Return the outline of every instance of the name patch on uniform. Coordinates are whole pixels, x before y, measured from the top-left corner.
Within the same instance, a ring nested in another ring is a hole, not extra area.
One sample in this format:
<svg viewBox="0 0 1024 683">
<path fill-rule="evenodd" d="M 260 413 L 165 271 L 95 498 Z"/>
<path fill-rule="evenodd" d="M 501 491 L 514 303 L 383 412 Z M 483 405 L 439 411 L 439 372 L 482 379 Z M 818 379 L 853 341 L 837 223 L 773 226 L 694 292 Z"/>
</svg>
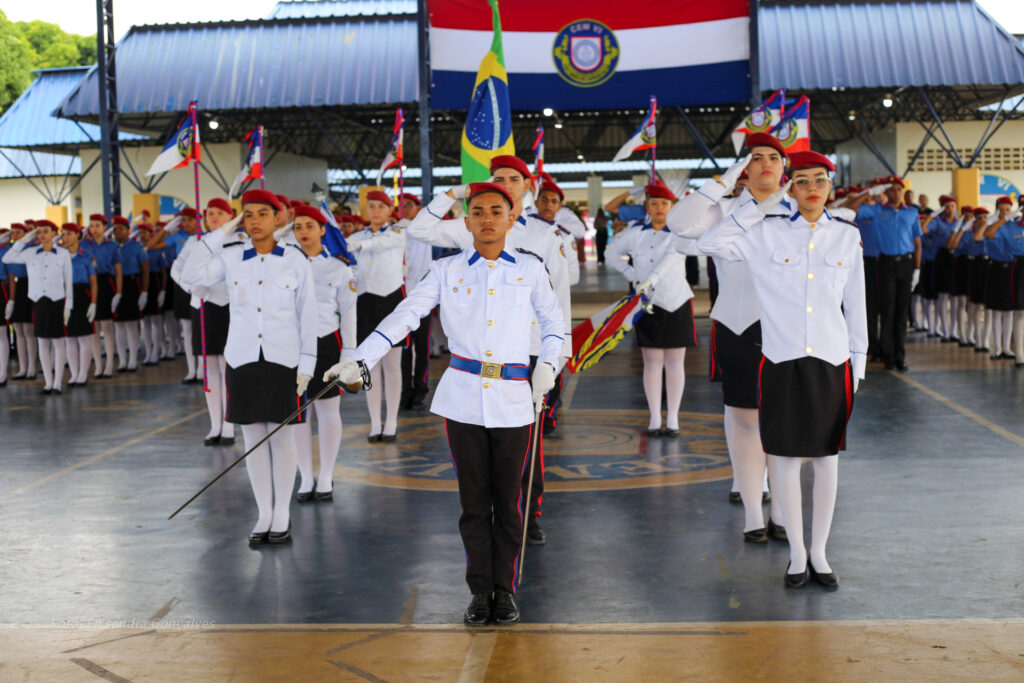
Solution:
<svg viewBox="0 0 1024 683">
<path fill-rule="evenodd" d="M 583 19 L 571 23 L 565 26 L 556 34 L 552 51 L 554 64 L 560 77 L 570 84 L 579 87 L 594 87 L 607 81 L 615 73 L 620 57 L 620 48 L 617 38 L 608 26 L 598 21 L 590 19 Z"/>
</svg>

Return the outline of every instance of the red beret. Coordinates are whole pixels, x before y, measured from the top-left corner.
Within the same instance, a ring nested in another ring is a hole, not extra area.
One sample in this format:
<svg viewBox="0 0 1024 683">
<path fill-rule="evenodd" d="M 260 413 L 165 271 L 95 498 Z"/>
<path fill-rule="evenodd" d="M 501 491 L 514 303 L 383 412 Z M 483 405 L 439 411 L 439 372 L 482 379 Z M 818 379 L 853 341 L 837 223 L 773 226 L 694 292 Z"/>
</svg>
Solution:
<svg viewBox="0 0 1024 683">
<path fill-rule="evenodd" d="M 74 223 L 69 222 L 63 224 L 60 229 L 70 231 L 81 234 L 82 230 L 82 227 Z"/>
<path fill-rule="evenodd" d="M 869 184 L 871 186 L 876 186 L 885 184 L 889 182 L 887 177 L 876 177 L 871 180 Z"/>
<path fill-rule="evenodd" d="M 283 207 L 287 207 L 290 205 L 290 201 L 288 197 L 282 194 L 275 194 L 276 198 L 280 204 L 279 210 Z"/>
<path fill-rule="evenodd" d="M 550 191 L 555 193 L 559 196 L 560 200 L 564 202 L 565 197 L 563 191 L 558 185 L 551 181 L 544 181 L 539 188 L 538 195 L 544 191 Z"/>
<path fill-rule="evenodd" d="M 661 198 L 675 201 L 677 198 L 668 187 L 660 183 L 650 183 L 645 188 L 645 192 L 648 199 L 653 198 Z"/>
<path fill-rule="evenodd" d="M 776 149 L 784 159 L 788 156 L 780 140 L 774 136 L 766 133 L 755 133 L 747 136 L 744 145 L 748 150 L 757 146 L 767 146 Z"/>
<path fill-rule="evenodd" d="M 301 216 L 307 217 L 317 221 L 319 224 L 324 225 L 326 220 L 320 210 L 311 206 L 302 205 L 295 207 L 295 217 L 297 218 Z"/>
<path fill-rule="evenodd" d="M 973 211 L 974 214 L 988 214 L 989 212 L 988 208 L 982 207 L 976 207 Z"/>
<path fill-rule="evenodd" d="M 387 193 L 381 190 L 374 190 L 367 193 L 366 198 L 367 201 L 374 200 L 382 202 L 390 206 L 392 202 L 391 203 L 391 199 Z"/>
<path fill-rule="evenodd" d="M 277 196 L 268 191 L 259 189 L 247 190 L 243 195 L 242 200 L 243 205 L 249 203 L 264 204 L 271 207 L 276 211 L 280 211 L 282 208 Z"/>
<path fill-rule="evenodd" d="M 491 158 L 490 170 L 492 174 L 499 168 L 510 168 L 520 172 L 525 179 L 529 180 L 533 177 L 526 163 L 514 155 L 500 155 Z"/>
<path fill-rule="evenodd" d="M 467 195 L 467 204 L 477 195 L 488 193 L 496 193 L 506 200 L 511 210 L 514 203 L 508 192 L 502 186 L 489 182 L 478 182 L 469 184 Z"/>
<path fill-rule="evenodd" d="M 26 231 L 27 231 L 27 226 L 21 223 L 12 223 L 11 225 L 11 229 L 20 229 Z"/>
<path fill-rule="evenodd" d="M 410 193 L 403 193 L 399 195 L 401 199 L 410 201 L 420 206 L 423 204 L 420 198 Z"/>
<path fill-rule="evenodd" d="M 905 183 L 903 179 L 896 175 L 891 175 L 884 179 L 884 180 L 892 185 L 898 185 L 905 188 Z"/>
<path fill-rule="evenodd" d="M 835 199 L 842 199 L 846 197 L 849 191 L 845 188 L 839 188 L 835 190 Z"/>
<path fill-rule="evenodd" d="M 556 183 L 554 179 L 549 173 L 545 171 L 541 171 L 539 175 L 543 181 L 554 184 Z"/>
<path fill-rule="evenodd" d="M 956 201 L 955 197 L 948 195 L 943 195 L 939 197 L 939 204 L 944 205 L 951 202 L 955 203 Z"/>
<path fill-rule="evenodd" d="M 209 200 L 206 208 L 208 209 L 213 208 L 221 210 L 229 214 L 234 214 L 234 209 L 227 200 L 219 197 L 216 197 Z"/>
<path fill-rule="evenodd" d="M 195 219 L 198 219 L 198 215 L 195 209 L 191 207 L 185 207 L 179 211 L 177 215 L 183 217 L 187 217 Z"/>
<path fill-rule="evenodd" d="M 1003 196 L 996 200 L 996 204 L 997 208 L 1000 204 L 1008 204 L 1012 206 L 1014 202 L 1011 197 L 1007 196 Z"/>
<path fill-rule="evenodd" d="M 961 212 L 964 213 L 973 213 L 974 209 L 970 206 L 962 206 L 961 208 Z"/>
<path fill-rule="evenodd" d="M 105 226 L 108 222 L 108 219 L 104 214 L 94 213 L 89 216 L 89 221 L 97 221 L 102 222 Z"/>
<path fill-rule="evenodd" d="M 34 226 L 36 223 L 36 221 L 32 219 L 25 219 L 23 223 L 27 226 Z"/>
<path fill-rule="evenodd" d="M 119 215 L 114 215 L 112 218 L 112 223 L 116 225 L 119 224 L 130 227 L 130 222 L 126 217 Z"/>
<path fill-rule="evenodd" d="M 153 226 L 147 223 L 140 223 L 137 227 L 138 230 L 143 231 L 143 230 L 151 233 L 155 232 Z"/>
<path fill-rule="evenodd" d="M 345 213 L 343 214 L 335 214 L 336 218 L 339 223 L 350 222 L 355 222 L 355 218 L 350 214 Z"/>
<path fill-rule="evenodd" d="M 827 171 L 831 172 L 835 170 L 834 164 L 825 156 L 817 152 L 809 151 L 803 151 L 795 152 L 790 155 L 790 164 L 788 170 L 790 174 L 797 170 L 820 167 L 824 167 Z"/>
<path fill-rule="evenodd" d="M 749 176 L 746 171 L 747 170 L 743 170 L 737 180 L 749 180 Z"/>
<path fill-rule="evenodd" d="M 53 222 L 46 219 L 42 219 L 34 222 L 36 228 L 44 227 L 48 227 L 55 231 L 59 230 L 58 226 Z"/>
<path fill-rule="evenodd" d="M 155 227 L 158 228 L 162 228 L 166 226 L 167 225 L 167 221 L 159 221 L 155 223 Z"/>
<path fill-rule="evenodd" d="M 290 200 L 289 205 L 292 208 L 297 208 L 297 207 L 305 205 L 305 202 L 295 199 L 297 200 Z"/>
</svg>

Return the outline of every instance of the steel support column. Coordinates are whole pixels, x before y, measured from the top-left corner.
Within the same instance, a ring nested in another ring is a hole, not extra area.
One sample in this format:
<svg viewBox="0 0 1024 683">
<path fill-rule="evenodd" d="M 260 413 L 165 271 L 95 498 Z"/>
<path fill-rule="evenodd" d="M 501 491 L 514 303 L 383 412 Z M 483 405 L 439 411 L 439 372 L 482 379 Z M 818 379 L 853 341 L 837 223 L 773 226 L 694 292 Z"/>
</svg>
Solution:
<svg viewBox="0 0 1024 683">
<path fill-rule="evenodd" d="M 99 114 L 101 134 L 101 148 L 100 153 L 102 173 L 103 207 L 108 220 L 121 212 L 120 171 L 120 155 L 116 85 L 115 52 L 116 47 L 113 18 L 113 0 L 96 0 L 97 16 L 97 68 L 99 95 Z"/>
<path fill-rule="evenodd" d="M 711 161 L 717 171 L 721 174 L 722 170 L 713 154 L 692 122 L 682 107 L 677 105 L 675 108 L 681 117 L 695 143 L 700 149 L 707 159 Z"/>
</svg>

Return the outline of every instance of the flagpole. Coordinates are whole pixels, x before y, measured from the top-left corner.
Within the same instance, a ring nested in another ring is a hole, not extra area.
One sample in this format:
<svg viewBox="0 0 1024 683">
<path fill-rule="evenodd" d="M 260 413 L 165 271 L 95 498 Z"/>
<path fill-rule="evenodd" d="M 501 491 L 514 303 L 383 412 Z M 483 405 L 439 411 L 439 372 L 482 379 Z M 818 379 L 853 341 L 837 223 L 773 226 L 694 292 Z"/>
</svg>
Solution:
<svg viewBox="0 0 1024 683">
<path fill-rule="evenodd" d="M 399 192 L 396 197 L 396 201 L 398 205 L 400 219 L 404 219 L 404 205 L 401 199 L 401 195 L 404 194 L 404 118 L 402 109 L 399 108 L 396 115 L 400 119 L 399 130 L 399 142 L 397 151 Z"/>
<path fill-rule="evenodd" d="M 199 137 L 197 114 L 197 101 L 193 101 L 190 105 L 192 120 L 192 143 L 195 148 L 193 152 L 194 185 L 195 199 L 195 208 L 197 215 L 197 231 L 201 240 L 202 229 L 202 216 L 199 177 L 199 157 L 198 153 Z M 204 392 L 210 393 L 207 372 L 207 358 L 204 301 L 200 298 L 200 320 L 201 344 L 204 380 Z"/>
<path fill-rule="evenodd" d="M 258 124 L 258 128 L 257 135 L 260 154 L 260 174 L 259 178 L 260 182 L 260 189 L 265 191 L 265 161 L 264 132 L 264 128 L 262 124 Z"/>
<path fill-rule="evenodd" d="M 656 148 L 657 150 L 656 133 L 653 145 L 651 149 L 651 182 L 655 183 L 657 178 L 656 171 Z M 651 97 L 651 121 L 656 127 L 656 120 L 657 102 L 656 98 L 653 94 Z"/>
</svg>

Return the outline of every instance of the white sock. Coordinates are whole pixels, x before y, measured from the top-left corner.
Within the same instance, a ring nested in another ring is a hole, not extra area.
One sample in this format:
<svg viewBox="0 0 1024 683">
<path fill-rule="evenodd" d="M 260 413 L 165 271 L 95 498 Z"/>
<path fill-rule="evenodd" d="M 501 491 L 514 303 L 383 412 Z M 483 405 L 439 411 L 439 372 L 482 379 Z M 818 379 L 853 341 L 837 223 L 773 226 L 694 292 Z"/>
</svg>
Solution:
<svg viewBox="0 0 1024 683">
<path fill-rule="evenodd" d="M 101 374 L 103 365 L 102 354 L 102 343 L 100 333 L 103 321 L 97 321 L 94 325 L 94 331 L 90 338 L 92 352 L 95 369 L 95 375 Z"/>
<path fill-rule="evenodd" d="M 990 327 L 990 333 L 992 356 L 999 356 L 1003 351 L 1002 344 L 1003 336 L 1003 311 L 989 311 Z"/>
<path fill-rule="evenodd" d="M 936 333 L 936 318 L 935 301 L 928 299 L 923 299 L 923 303 L 925 324 L 929 333 Z"/>
<path fill-rule="evenodd" d="M 224 414 L 222 395 L 223 383 L 219 380 L 221 376 L 219 368 L 222 356 L 210 356 L 208 359 L 211 366 L 210 371 L 210 380 L 207 384 L 206 390 L 203 392 L 207 407 L 211 425 L 207 438 L 219 437 L 221 433 Z"/>
<path fill-rule="evenodd" d="M 18 375 L 21 376 L 29 374 L 29 359 L 27 347 L 27 337 L 23 330 L 24 323 L 13 323 L 15 334 L 16 353 L 18 360 Z"/>
<path fill-rule="evenodd" d="M 8 373 L 10 359 L 9 355 L 10 351 L 10 341 L 8 335 L 8 331 L 5 322 L 0 321 L 0 331 L 3 331 L 0 335 L 0 383 L 6 381 Z"/>
<path fill-rule="evenodd" d="M 660 429 L 662 425 L 661 412 L 662 378 L 664 367 L 664 350 L 659 348 L 645 348 L 641 348 L 643 360 L 643 384 L 650 414 L 648 430 Z"/>
<path fill-rule="evenodd" d="M 235 434 L 234 424 L 226 420 L 228 395 L 226 385 L 226 359 L 222 354 L 215 356 L 208 356 L 208 360 L 213 359 L 217 359 L 217 365 L 218 373 L 211 376 L 220 381 L 221 390 L 221 402 L 220 409 L 222 417 L 220 437 L 225 438 L 234 438 Z"/>
<path fill-rule="evenodd" d="M 76 380 L 77 383 L 86 383 L 88 379 L 88 374 L 90 361 L 93 357 L 92 339 L 92 335 L 83 336 L 77 337 L 77 350 L 79 357 L 79 371 Z M 69 355 L 74 353 L 69 347 Z"/>
<path fill-rule="evenodd" d="M 45 384 L 44 388 L 48 390 L 53 388 L 54 384 L 54 356 L 50 339 L 46 338 L 39 338 L 37 341 L 41 365 L 42 372 Z"/>
<path fill-rule="evenodd" d="M 394 435 L 397 430 L 397 417 L 400 406 L 402 385 L 401 368 L 401 347 L 394 347 L 386 354 L 379 365 L 383 368 L 385 400 L 386 404 L 386 417 L 382 432 L 387 435 Z"/>
<path fill-rule="evenodd" d="M 128 368 L 135 369 L 138 365 L 138 359 L 140 335 L 140 326 L 138 322 L 133 321 L 126 325 L 126 329 L 128 349 Z"/>
<path fill-rule="evenodd" d="M 984 329 L 981 346 L 984 347 L 990 347 L 990 346 L 994 324 L 994 317 L 991 311 L 985 311 L 985 316 Z"/>
<path fill-rule="evenodd" d="M 270 530 L 273 516 L 273 483 L 271 473 L 271 463 L 270 448 L 268 443 L 264 443 L 246 458 L 246 465 L 252 489 L 258 508 L 258 520 L 252 531 L 257 534 Z M 269 431 L 266 423 L 258 423 L 249 425 L 242 425 L 242 434 L 247 451 L 267 435 Z"/>
<path fill-rule="evenodd" d="M 314 404 L 318 427 L 319 455 L 320 460 L 319 475 L 316 481 L 316 491 L 321 492 L 327 492 L 332 490 L 332 484 L 334 468 L 342 438 L 342 420 L 340 412 L 340 395 L 331 398 L 318 400 Z"/>
<path fill-rule="evenodd" d="M 307 410 L 307 419 L 302 423 L 294 424 L 294 436 L 296 448 L 296 460 L 300 476 L 299 493 L 305 493 L 310 491 L 314 488 L 313 469 L 312 441 L 311 410 Z"/>
<path fill-rule="evenodd" d="M 290 517 L 290 508 L 295 481 L 296 465 L 296 458 L 295 425 L 289 425 L 280 429 L 270 440 L 272 460 L 274 498 L 273 515 L 271 531 L 283 532 L 288 528 Z M 271 430 L 277 425 L 267 425 Z"/>
<path fill-rule="evenodd" d="M 104 374 L 108 375 L 112 375 L 114 370 L 116 337 L 115 325 L 113 320 L 105 320 L 100 322 L 100 328 L 103 332 L 104 342 L 104 346 L 106 353 L 106 359 L 104 369 Z"/>
<path fill-rule="evenodd" d="M 62 340 L 57 340 L 65 345 L 67 362 L 70 370 L 70 382 L 77 382 L 80 371 L 80 360 L 78 350 L 77 338 L 71 337 L 66 337 Z"/>
<path fill-rule="evenodd" d="M 382 382 L 382 374 L 381 367 L 382 363 L 378 363 L 370 372 L 371 382 L 371 388 L 365 392 L 368 410 L 371 424 L 370 435 L 380 435 L 382 429 L 380 413 L 383 390 L 381 386 Z"/>
<path fill-rule="evenodd" d="M 67 349 L 63 338 L 50 339 L 50 341 L 54 356 L 54 381 L 52 388 L 58 390 L 63 390 L 64 371 L 67 359 Z"/>
<path fill-rule="evenodd" d="M 1013 330 L 1014 311 L 1001 311 L 1003 335 L 1002 342 L 1002 353 L 1011 353 L 1012 347 L 1011 342 Z"/>
<path fill-rule="evenodd" d="M 776 494 L 780 501 L 780 506 L 790 548 L 790 560 L 789 573 L 798 574 L 804 571 L 807 561 L 807 554 L 803 538 L 802 499 L 800 473 L 804 459 L 791 457 L 775 456 L 775 462 L 777 490 Z"/>
<path fill-rule="evenodd" d="M 836 499 L 838 478 L 838 455 L 812 458 L 814 478 L 812 491 L 813 501 L 810 560 L 816 572 L 825 574 L 833 572 L 826 558 L 825 550 L 833 517 Z"/>
<path fill-rule="evenodd" d="M 128 363 L 127 352 L 127 333 L 126 329 L 131 323 L 117 321 L 114 325 L 115 339 L 118 361 L 117 369 L 120 371 L 125 369 Z"/>
<path fill-rule="evenodd" d="M 948 338 L 953 336 L 952 322 L 950 308 L 949 294 L 941 292 L 938 296 L 938 303 L 943 329 L 943 336 Z"/>
<path fill-rule="evenodd" d="M 192 324 L 191 320 L 185 319 L 180 320 L 181 334 L 181 338 L 185 352 L 187 367 L 187 372 L 186 379 L 193 379 L 197 377 L 196 358 L 192 350 L 192 344 L 191 340 L 192 332 Z"/>
<path fill-rule="evenodd" d="M 679 420 L 678 415 L 685 386 L 685 364 L 684 366 L 686 347 L 664 349 L 665 383 L 666 401 L 666 428 L 672 430 L 679 430 Z"/>
<path fill-rule="evenodd" d="M 769 488 L 771 493 L 770 512 L 770 516 L 773 521 L 780 526 L 784 526 L 784 517 L 779 497 L 776 495 L 777 491 L 776 477 L 777 479 L 776 466 L 777 459 L 773 456 L 765 454 L 767 474 L 769 481 Z"/>
<path fill-rule="evenodd" d="M 35 335 L 33 323 L 21 323 L 24 327 L 27 344 L 28 360 L 28 374 L 35 375 L 38 369 L 37 358 L 37 339 Z"/>
<path fill-rule="evenodd" d="M 1012 320 L 1013 332 L 1014 352 L 1017 364 L 1024 362 L 1024 310 L 1014 310 Z"/>
<path fill-rule="evenodd" d="M 163 313 L 164 327 L 164 333 L 166 345 L 165 350 L 167 358 L 173 358 L 181 339 L 180 332 L 176 318 L 174 318 L 173 311 L 168 311 Z"/>
<path fill-rule="evenodd" d="M 762 447 L 759 431 L 757 410 L 725 406 L 724 415 L 724 423 L 727 443 L 734 470 L 734 480 L 738 482 L 745 512 L 744 532 L 765 528 L 762 506 L 762 485 L 766 464 L 765 456 Z"/>
</svg>

